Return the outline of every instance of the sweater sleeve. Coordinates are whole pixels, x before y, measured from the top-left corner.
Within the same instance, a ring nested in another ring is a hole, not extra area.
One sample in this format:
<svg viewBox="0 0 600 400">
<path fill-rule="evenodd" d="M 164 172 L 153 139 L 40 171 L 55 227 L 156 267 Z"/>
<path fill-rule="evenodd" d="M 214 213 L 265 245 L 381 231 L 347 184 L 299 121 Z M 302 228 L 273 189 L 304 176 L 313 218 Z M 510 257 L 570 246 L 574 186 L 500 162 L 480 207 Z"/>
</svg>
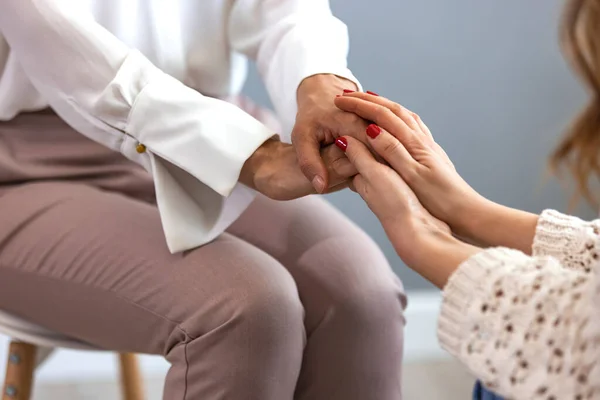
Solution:
<svg viewBox="0 0 600 400">
<path fill-rule="evenodd" d="M 547 210 L 542 213 L 538 223 L 533 245 L 533 256 L 551 256 L 557 259 L 564 267 L 589 273 L 592 268 L 592 264 L 599 261 L 600 248 L 595 245 L 595 241 L 600 233 L 600 220 L 584 221 L 576 217 L 565 215 L 553 210 Z"/>
<path fill-rule="evenodd" d="M 537 254 L 530 257 L 518 251 L 500 248 L 490 249 L 475 255 L 460 266 L 450 279 L 444 291 L 444 299 L 438 326 L 438 337 L 443 347 L 462 362 L 489 388 L 500 395 L 514 399 L 587 399 L 600 395 L 600 300 L 599 263 L 594 256 L 595 250 L 600 251 L 600 237 L 594 228 L 599 221 L 589 223 L 553 212 L 545 212 L 541 217 L 536 237 Z M 564 237 L 557 242 L 555 232 L 562 230 Z M 584 253 L 580 246 L 567 244 L 579 243 L 583 239 Z M 550 225 L 554 234 L 546 236 Z"/>
</svg>

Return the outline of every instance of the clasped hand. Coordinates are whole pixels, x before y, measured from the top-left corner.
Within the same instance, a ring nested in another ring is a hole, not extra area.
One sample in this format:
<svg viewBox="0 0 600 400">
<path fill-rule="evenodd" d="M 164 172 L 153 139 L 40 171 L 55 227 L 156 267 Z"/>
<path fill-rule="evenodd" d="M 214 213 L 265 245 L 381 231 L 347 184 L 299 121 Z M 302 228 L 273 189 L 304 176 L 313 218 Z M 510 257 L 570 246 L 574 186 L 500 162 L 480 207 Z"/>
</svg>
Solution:
<svg viewBox="0 0 600 400">
<path fill-rule="evenodd" d="M 327 193 L 347 187 L 350 178 L 356 174 L 356 170 L 341 151 L 333 144 L 336 138 L 345 135 L 353 136 L 366 141 L 365 129 L 367 125 L 362 118 L 354 114 L 345 112 L 336 107 L 333 100 L 337 94 L 357 89 L 353 82 L 333 75 L 323 74 L 306 78 L 300 85 L 297 92 L 298 113 L 291 137 L 293 146 L 274 140 L 267 141 L 248 159 L 241 171 L 240 181 L 274 200 L 289 200 L 315 193 Z"/>
<path fill-rule="evenodd" d="M 290 200 L 316 193 L 314 187 L 302 172 L 293 145 L 280 142 L 278 139 L 271 139 L 266 142 L 247 160 L 242 169 L 239 181 L 274 200 Z M 347 187 L 350 178 L 355 175 L 357 171 L 341 150 L 334 145 L 330 145 L 320 149 L 319 154 L 323 161 L 330 178 L 328 187 L 323 192 L 333 192 Z"/>
<path fill-rule="evenodd" d="M 444 151 L 435 141 L 429 129 L 418 116 L 400 105 L 384 98 L 363 93 L 347 93 L 335 99 L 336 106 L 345 111 L 359 116 L 365 120 L 374 122 L 366 128 L 368 136 L 366 142 L 371 149 L 385 160 L 386 164 L 378 162 L 364 143 L 352 137 L 337 138 L 336 144 L 344 151 L 358 173 L 352 180 L 351 187 L 358 192 L 378 218 L 399 255 L 407 264 L 439 287 L 443 287 L 451 274 L 459 264 L 480 250 L 457 239 L 452 235 L 465 232 L 465 221 L 472 217 L 473 210 L 484 209 L 477 206 L 487 202 L 463 180 Z"/>
</svg>

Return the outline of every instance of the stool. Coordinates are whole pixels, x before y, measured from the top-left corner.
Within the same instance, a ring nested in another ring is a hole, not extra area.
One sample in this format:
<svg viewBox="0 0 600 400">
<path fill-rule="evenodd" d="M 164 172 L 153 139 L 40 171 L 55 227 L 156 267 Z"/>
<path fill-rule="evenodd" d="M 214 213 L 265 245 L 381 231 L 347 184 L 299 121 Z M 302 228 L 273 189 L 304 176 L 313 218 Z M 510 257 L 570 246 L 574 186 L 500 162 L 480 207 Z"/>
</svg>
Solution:
<svg viewBox="0 0 600 400">
<path fill-rule="evenodd" d="M 0 310 L 0 332 L 12 338 L 9 348 L 7 360 L 6 375 L 2 395 L 2 400 L 30 400 L 33 384 L 34 369 L 44 362 L 54 348 L 65 348 L 83 350 L 93 350 L 100 351 L 100 349 L 77 340 L 56 333 Z M 130 353 L 119 353 L 120 381 L 124 400 L 143 400 L 142 380 L 136 356 Z"/>
</svg>

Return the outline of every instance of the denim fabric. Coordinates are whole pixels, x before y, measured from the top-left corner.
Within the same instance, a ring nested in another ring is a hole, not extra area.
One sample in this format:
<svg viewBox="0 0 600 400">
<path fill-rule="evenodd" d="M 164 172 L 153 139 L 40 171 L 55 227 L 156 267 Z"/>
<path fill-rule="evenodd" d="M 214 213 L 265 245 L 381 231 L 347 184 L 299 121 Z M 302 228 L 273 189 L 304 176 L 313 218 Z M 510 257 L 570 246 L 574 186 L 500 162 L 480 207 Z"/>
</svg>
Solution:
<svg viewBox="0 0 600 400">
<path fill-rule="evenodd" d="M 478 381 L 475 386 L 473 392 L 473 400 L 503 400 L 502 398 L 496 395 L 488 390 Z"/>
</svg>

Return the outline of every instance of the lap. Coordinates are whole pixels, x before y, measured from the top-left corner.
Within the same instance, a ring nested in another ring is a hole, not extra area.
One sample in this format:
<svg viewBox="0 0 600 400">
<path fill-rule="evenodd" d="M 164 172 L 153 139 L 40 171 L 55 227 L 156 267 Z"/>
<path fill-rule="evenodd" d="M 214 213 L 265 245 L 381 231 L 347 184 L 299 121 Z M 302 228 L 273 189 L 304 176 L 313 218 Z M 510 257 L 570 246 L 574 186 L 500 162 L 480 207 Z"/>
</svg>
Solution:
<svg viewBox="0 0 600 400">
<path fill-rule="evenodd" d="M 348 218 L 321 197 L 312 196 L 285 202 L 274 201 L 261 196 L 256 199 L 227 232 L 265 251 L 283 264 L 293 276 L 299 276 L 314 270 L 310 273 L 339 274 L 339 278 L 356 279 L 357 274 L 361 276 L 360 280 L 368 279 L 388 279 L 395 276 L 383 254 L 371 238 Z M 349 269 L 353 269 L 352 274 L 347 273 Z M 331 268 L 333 263 L 339 268 Z M 314 259 L 313 255 L 318 255 L 318 259 Z"/>
<path fill-rule="evenodd" d="M 353 286 L 366 290 L 397 289 L 397 280 L 380 252 L 367 236 L 336 210 L 321 199 L 309 198 L 280 204 L 260 197 L 228 231 L 208 245 L 180 254 L 170 254 L 165 243 L 157 209 L 154 205 L 119 194 L 79 184 L 50 182 L 24 185 L 4 192 L 0 199 L 0 308 L 24 317 L 44 326 L 105 348 L 160 354 L 186 335 L 200 334 L 217 326 L 236 312 L 241 303 L 250 306 L 273 299 L 294 301 L 299 296 L 309 310 L 317 310 L 325 298 L 346 295 Z M 308 324 L 319 319 L 315 311 L 306 317 Z M 194 333 L 185 325 L 194 322 Z"/>
<path fill-rule="evenodd" d="M 282 298 L 285 291 L 292 298 L 297 291 L 292 279 L 278 262 L 261 250 L 229 234 L 225 234 L 206 246 L 181 254 L 170 254 L 165 243 L 157 209 L 153 205 L 115 193 L 107 192 L 83 185 L 64 183 L 42 183 L 25 185 L 6 192 L 0 198 L 0 308 L 24 317 L 36 323 L 105 348 L 158 353 L 186 334 L 186 324 L 201 316 L 201 322 L 195 329 L 211 329 L 233 314 L 242 299 L 260 301 L 271 296 Z"/>
<path fill-rule="evenodd" d="M 399 299 L 405 305 L 402 283 L 392 270 L 383 253 L 370 237 L 337 209 L 318 195 L 285 202 L 277 202 L 260 196 L 230 228 L 228 232 L 261 249 L 279 261 L 293 277 L 306 312 L 306 328 L 310 331 L 319 323 L 332 304 L 346 303 L 352 309 L 362 308 L 365 313 L 373 313 L 372 307 L 385 307 L 385 303 L 396 309 L 389 301 L 395 302 Z"/>
</svg>

